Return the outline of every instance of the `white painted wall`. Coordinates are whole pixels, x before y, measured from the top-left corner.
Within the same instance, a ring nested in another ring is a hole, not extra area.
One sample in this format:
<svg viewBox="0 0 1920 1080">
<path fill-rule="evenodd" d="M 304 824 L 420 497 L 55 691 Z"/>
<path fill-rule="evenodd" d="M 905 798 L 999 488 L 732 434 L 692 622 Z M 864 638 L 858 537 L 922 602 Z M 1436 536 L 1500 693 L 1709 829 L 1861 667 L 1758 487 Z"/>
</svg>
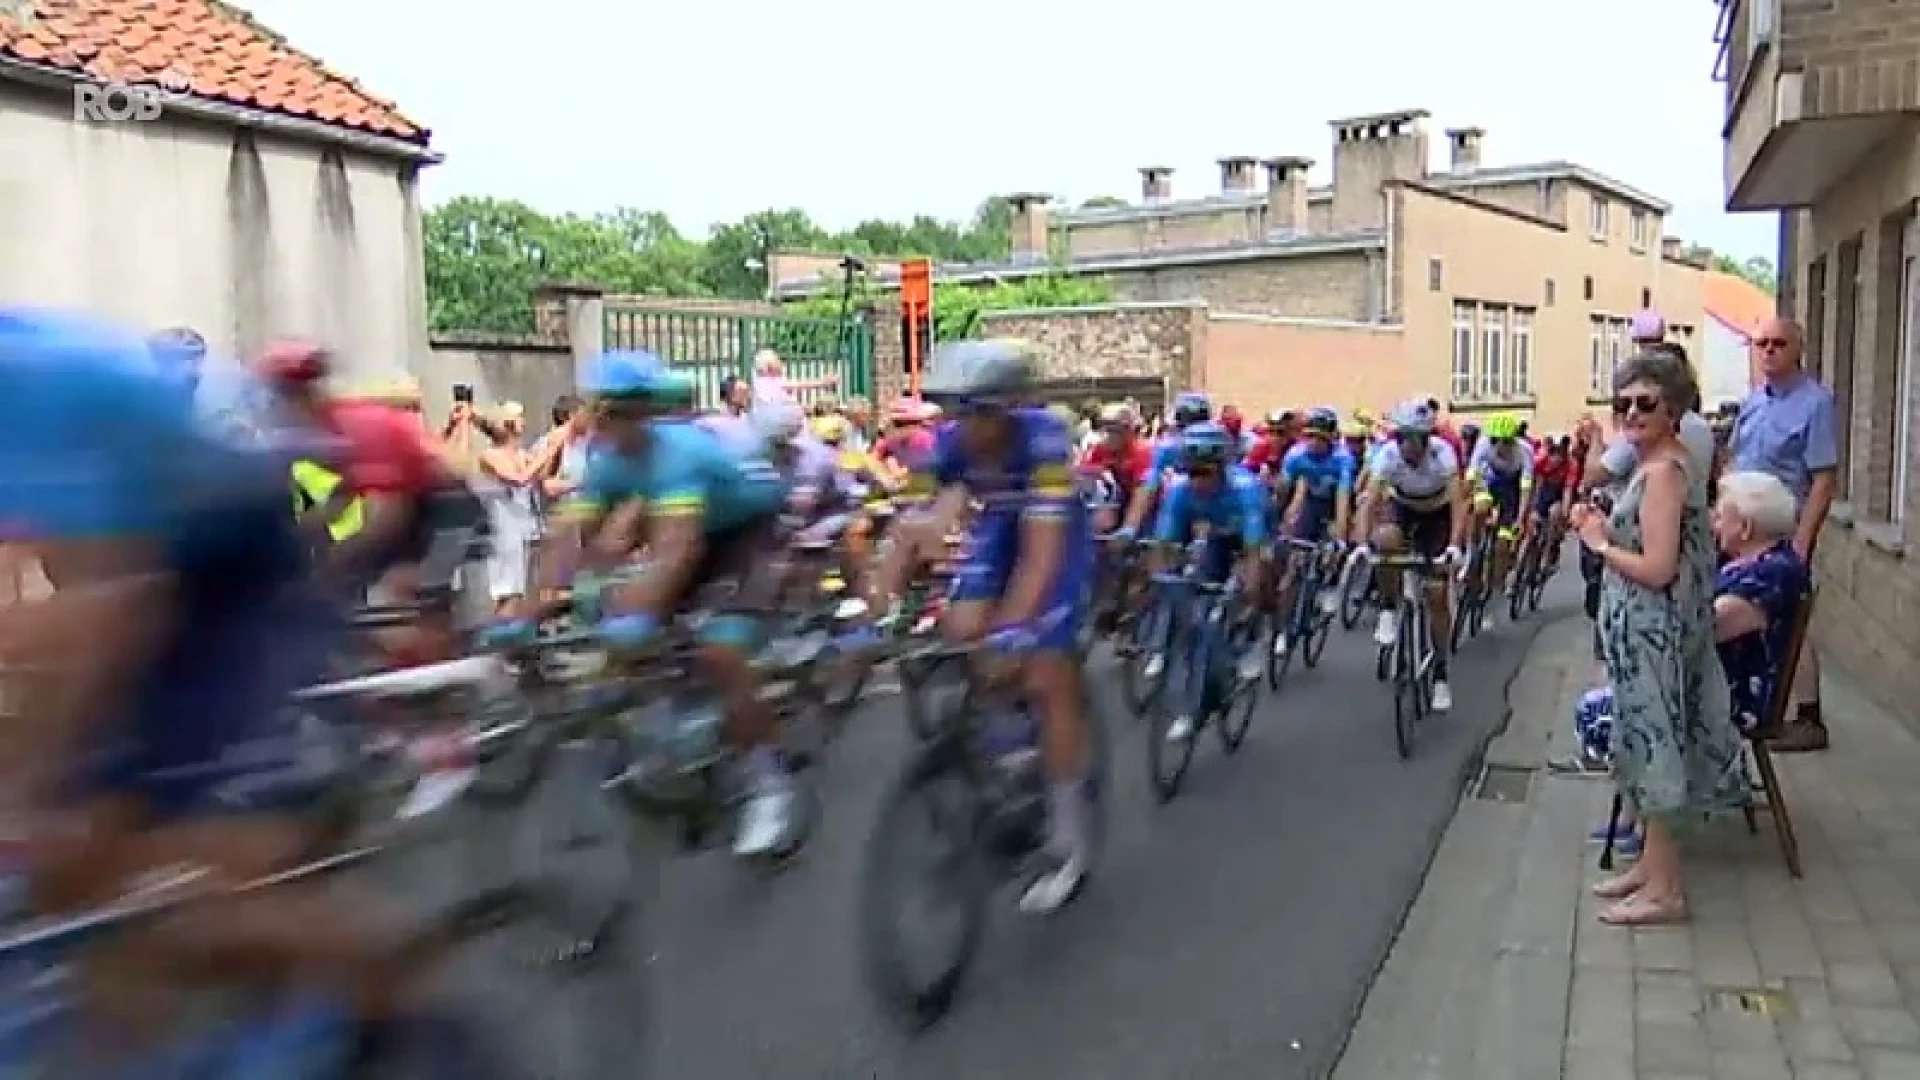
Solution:
<svg viewBox="0 0 1920 1080">
<path fill-rule="evenodd" d="M 1700 338 L 1701 344 L 1696 361 L 1704 401 L 1710 409 L 1722 401 L 1744 399 L 1750 389 L 1749 341 L 1746 335 L 1735 331 L 1710 315 L 1704 321 Z"/>
<path fill-rule="evenodd" d="M 0 81 L 0 285 L 0 302 L 82 308 L 144 330 L 183 324 L 202 332 L 216 353 L 249 352 L 271 336 L 314 336 L 340 349 L 343 373 L 352 378 L 392 375 L 429 356 L 416 163 L 263 131 L 251 131 L 251 150 L 238 129 L 176 116 L 145 122 L 75 122 L 69 97 Z"/>
</svg>

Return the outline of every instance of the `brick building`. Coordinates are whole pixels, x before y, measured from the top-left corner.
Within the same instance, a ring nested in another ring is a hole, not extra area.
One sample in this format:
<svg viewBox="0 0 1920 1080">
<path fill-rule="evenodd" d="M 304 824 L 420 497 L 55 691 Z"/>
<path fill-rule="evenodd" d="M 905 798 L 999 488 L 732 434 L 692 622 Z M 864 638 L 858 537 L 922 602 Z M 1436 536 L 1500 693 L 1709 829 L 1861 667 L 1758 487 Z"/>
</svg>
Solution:
<svg viewBox="0 0 1920 1080">
<path fill-rule="evenodd" d="M 1013 251 L 1003 264 L 940 267 L 940 280 L 989 282 L 1047 272 L 1102 275 L 1125 304 L 1205 307 L 1204 357 L 1188 365 L 1193 382 L 1249 408 L 1318 403 L 1377 408 L 1418 393 L 1438 395 L 1458 414 L 1510 411 L 1532 416 L 1546 429 L 1562 429 L 1609 392 L 1612 366 L 1626 349 L 1625 322 L 1641 306 L 1659 307 L 1686 343 L 1701 324 L 1703 268 L 1663 232 L 1667 202 L 1569 161 L 1502 166 L 1482 162 L 1486 133 L 1473 127 L 1448 130 L 1446 168 L 1432 167 L 1425 112 L 1412 111 L 1332 121 L 1329 184 L 1312 184 L 1313 161 L 1303 157 L 1221 159 L 1217 191 L 1179 198 L 1171 168 L 1143 167 L 1139 199 L 1127 205 L 1063 211 L 1042 194 L 1013 195 Z M 776 298 L 813 292 L 838 280 L 838 257 L 778 252 L 770 262 Z M 1092 344 L 1071 362 L 1081 367 L 1101 363 Z M 893 268 L 875 267 L 884 282 Z"/>
<path fill-rule="evenodd" d="M 1717 72 L 1726 83 L 1725 184 L 1730 210 L 1782 210 L 1780 305 L 1807 329 L 1807 364 L 1833 389 L 1844 420 L 1838 500 L 1818 550 L 1818 631 L 1828 654 L 1862 678 L 1882 704 L 1904 715 L 1920 697 L 1920 565 L 1906 555 L 1920 540 L 1920 442 L 1913 431 L 1920 412 L 1915 380 L 1920 292 L 1920 228 L 1914 223 L 1920 192 L 1920 12 L 1914 5 L 1872 0 L 1723 0 Z"/>
</svg>

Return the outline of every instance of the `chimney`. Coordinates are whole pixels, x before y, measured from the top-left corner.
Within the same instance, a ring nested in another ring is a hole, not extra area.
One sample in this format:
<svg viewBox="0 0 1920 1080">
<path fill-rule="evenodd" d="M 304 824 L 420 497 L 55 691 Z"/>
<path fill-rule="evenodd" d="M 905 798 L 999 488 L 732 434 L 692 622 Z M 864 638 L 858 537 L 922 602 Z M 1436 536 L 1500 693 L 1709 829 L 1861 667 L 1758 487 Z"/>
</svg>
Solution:
<svg viewBox="0 0 1920 1080">
<path fill-rule="evenodd" d="M 1422 122 L 1430 115 L 1424 109 L 1395 112 L 1331 121 L 1334 136 L 1333 159 L 1333 203 L 1330 221 L 1332 230 L 1341 232 L 1385 226 L 1383 192 L 1394 182 L 1423 179 L 1427 174 L 1428 138 Z"/>
<path fill-rule="evenodd" d="M 1683 241 L 1677 237 L 1663 237 L 1661 250 L 1663 258 L 1674 261 L 1680 260 L 1683 256 Z"/>
<path fill-rule="evenodd" d="M 1255 190 L 1256 170 L 1259 163 L 1256 158 L 1248 156 L 1231 156 L 1219 159 L 1218 163 L 1221 177 L 1221 191 L 1223 195 L 1245 194 Z"/>
<path fill-rule="evenodd" d="M 1475 127 L 1449 129 L 1446 133 L 1451 148 L 1450 171 L 1458 175 L 1471 174 L 1479 169 L 1481 162 L 1482 143 L 1486 133 L 1484 129 Z"/>
<path fill-rule="evenodd" d="M 1050 195 L 1042 193 L 1021 192 L 1005 196 L 1011 212 L 1011 255 L 1015 262 L 1045 261 L 1050 255 L 1049 220 Z"/>
<path fill-rule="evenodd" d="M 1269 158 L 1264 163 L 1267 181 L 1265 219 L 1266 233 L 1299 234 L 1308 231 L 1308 188 L 1307 175 L 1313 163 L 1311 159 L 1297 156 Z"/>
<path fill-rule="evenodd" d="M 1140 168 L 1142 187 L 1142 201 L 1147 202 L 1161 202 L 1171 199 L 1173 168 L 1164 166 L 1149 166 Z"/>
</svg>

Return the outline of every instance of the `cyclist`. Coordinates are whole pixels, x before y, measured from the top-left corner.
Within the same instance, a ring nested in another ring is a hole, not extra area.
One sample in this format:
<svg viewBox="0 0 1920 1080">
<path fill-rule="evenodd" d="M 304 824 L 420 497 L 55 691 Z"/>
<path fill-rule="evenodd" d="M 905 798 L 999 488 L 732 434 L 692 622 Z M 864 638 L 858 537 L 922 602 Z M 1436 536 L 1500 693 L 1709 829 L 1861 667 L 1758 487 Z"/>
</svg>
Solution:
<svg viewBox="0 0 1920 1080">
<path fill-rule="evenodd" d="M 1460 449 L 1460 458 L 1463 465 L 1471 459 L 1480 443 L 1482 435 L 1481 429 L 1478 425 L 1470 423 L 1462 426 L 1459 431 Z"/>
<path fill-rule="evenodd" d="M 1533 485 L 1533 453 L 1519 436 L 1520 420 L 1510 416 L 1496 416 L 1488 423 L 1485 438 L 1477 444 L 1468 465 L 1468 484 L 1476 493 L 1476 510 L 1487 504 L 1475 518 L 1474 531 L 1488 527 L 1496 529 L 1492 560 L 1487 579 L 1489 594 L 1502 596 L 1516 549 L 1517 531 Z"/>
<path fill-rule="evenodd" d="M 597 398 L 596 447 L 572 513 L 564 515 L 559 541 L 542 546 L 538 579 L 545 588 L 560 588 L 571 575 L 573 555 L 584 539 L 597 562 L 618 565 L 646 543 L 650 557 L 644 572 L 631 584 L 608 592 L 601 629 L 609 644 L 623 649 L 642 648 L 656 641 L 666 621 L 693 604 L 709 586 L 722 585 L 734 592 L 734 602 L 702 623 L 697 659 L 705 681 L 723 690 L 727 739 L 742 752 L 749 796 L 741 812 L 733 851 L 744 858 L 791 853 L 805 832 L 797 818 L 795 786 L 777 749 L 776 721 L 759 695 L 759 679 L 750 660 L 762 642 L 760 615 L 775 603 L 778 580 L 767 571 L 778 548 L 778 518 L 787 493 L 766 453 L 740 458 L 706 429 L 672 414 L 683 391 L 682 380 L 650 352 L 618 350 L 597 356 L 585 373 L 582 389 Z M 533 632 L 532 612 L 524 601 L 487 636 L 503 643 L 527 640 Z"/>
<path fill-rule="evenodd" d="M 1296 416 L 1291 410 L 1274 410 L 1268 414 L 1262 431 L 1245 455 L 1244 466 L 1258 477 L 1269 479 L 1276 473 L 1295 440 Z"/>
<path fill-rule="evenodd" d="M 58 576 L 58 587 L 45 599 L 0 608 L 0 636 L 11 662 L 39 676 L 19 679 L 5 762 L 10 822 L 23 833 L 35 909 L 50 915 L 100 905 L 184 866 L 208 871 L 198 888 L 216 891 L 293 867 L 320 840 L 307 809 L 313 789 L 282 706 L 288 693 L 322 675 L 335 637 L 287 502 L 287 455 L 218 439 L 199 423 L 178 383 L 155 370 L 138 338 L 80 319 L 33 310 L 0 310 L 0 509 L 10 539 Z M 384 1018 L 407 971 L 396 970 L 366 915 L 325 885 L 288 884 L 271 890 L 191 904 L 106 942 L 85 959 L 79 986 L 113 988 L 90 999 L 100 1015 L 136 1031 L 167 1027 L 186 972 L 203 973 L 226 985 L 330 993 L 350 1017 Z"/>
<path fill-rule="evenodd" d="M 981 640 L 1020 659 L 1017 668 L 1041 726 L 1041 756 L 1049 784 L 1048 845 L 1051 865 L 1027 886 L 1019 903 L 1024 912 L 1045 914 L 1057 910 L 1077 896 L 1092 868 L 1091 747 L 1076 646 L 1094 559 L 1088 516 L 1072 485 L 1072 432 L 1046 409 L 1022 406 L 1037 381 L 1032 349 L 1024 342 L 996 339 L 942 345 L 932 357 L 924 392 L 942 401 L 955 422 L 941 430 L 935 455 L 911 479 L 913 491 L 933 496 L 930 506 L 897 527 L 919 537 L 915 545 L 895 545 L 878 589 L 881 610 L 890 612 L 912 569 L 910 549 L 938 551 L 975 501 L 981 505 L 968 526 L 968 551 L 942 622 L 950 641 Z"/>
<path fill-rule="evenodd" d="M 1156 451 L 1147 441 L 1139 437 L 1138 417 L 1131 406 L 1122 403 L 1105 406 L 1100 416 L 1100 440 L 1089 449 L 1081 463 L 1082 472 L 1097 477 L 1110 477 L 1116 489 L 1118 508 L 1102 508 L 1096 516 L 1095 530 L 1103 534 L 1114 530 L 1119 524 L 1120 511 L 1130 506 L 1136 494 L 1142 487 L 1153 466 Z"/>
<path fill-rule="evenodd" d="M 1339 426 L 1337 413 L 1329 407 L 1317 407 L 1307 411 L 1303 429 L 1304 438 L 1287 453 L 1280 471 L 1280 485 L 1285 501 L 1282 522 L 1282 535 L 1307 543 L 1344 542 L 1349 535 L 1349 509 L 1356 481 L 1357 464 L 1349 452 L 1337 442 Z M 1298 559 L 1287 552 L 1278 591 L 1278 610 L 1283 620 L 1293 608 Z M 1338 596 L 1332 589 L 1323 590 L 1317 601 L 1328 614 L 1337 610 Z M 1288 644 L 1284 626 L 1276 637 L 1273 646 L 1276 656 L 1284 653 Z M 1339 554 L 1333 554 L 1322 566 L 1329 576 L 1337 572 Z"/>
<path fill-rule="evenodd" d="M 1192 425 L 1211 421 L 1213 414 L 1212 400 L 1203 393 L 1188 390 L 1176 398 L 1172 415 L 1173 429 L 1155 447 L 1146 477 L 1127 508 L 1122 531 L 1129 536 L 1137 535 L 1155 508 L 1162 483 L 1177 469 L 1182 451 L 1181 434 Z"/>
<path fill-rule="evenodd" d="M 1547 439 L 1535 456 L 1534 467 L 1535 489 L 1533 503 L 1527 526 L 1528 530 L 1546 527 L 1543 563 L 1546 572 L 1550 573 L 1557 568 L 1570 510 L 1578 467 L 1569 437 L 1563 435 L 1557 439 Z"/>
<path fill-rule="evenodd" d="M 1356 527 L 1357 535 L 1367 536 L 1376 553 L 1391 554 L 1410 548 L 1414 554 L 1451 565 L 1459 563 L 1467 519 L 1461 468 L 1451 446 L 1436 437 L 1433 412 L 1422 402 L 1409 402 L 1397 408 L 1390 419 L 1392 438 L 1377 454 L 1371 465 Z M 1437 712 L 1451 709 L 1451 692 L 1447 677 L 1451 629 L 1446 574 L 1430 577 L 1428 595 L 1434 671 L 1432 708 Z M 1390 601 L 1380 613 L 1374 639 L 1383 649 L 1394 646 L 1399 630 L 1396 611 Z M 1390 598 L 1400 596 L 1399 571 L 1383 566 L 1377 568 L 1380 596 Z"/>
<path fill-rule="evenodd" d="M 1202 580 L 1212 583 L 1225 582 L 1238 566 L 1239 587 L 1246 601 L 1241 610 L 1250 616 L 1263 593 L 1268 531 L 1266 495 L 1259 481 L 1237 464 L 1236 442 L 1223 426 L 1211 423 L 1192 424 L 1182 435 L 1180 471 L 1161 500 L 1153 536 L 1157 569 L 1167 570 L 1171 561 L 1190 543 L 1198 539 L 1206 545 L 1201 555 Z M 1260 678 L 1263 663 L 1251 646 L 1241 655 L 1237 673 L 1244 683 Z M 1189 739 L 1199 718 L 1184 714 L 1177 717 L 1166 735 L 1170 741 Z M 1157 677 L 1166 662 L 1163 655 L 1148 658 L 1147 677 Z"/>
</svg>

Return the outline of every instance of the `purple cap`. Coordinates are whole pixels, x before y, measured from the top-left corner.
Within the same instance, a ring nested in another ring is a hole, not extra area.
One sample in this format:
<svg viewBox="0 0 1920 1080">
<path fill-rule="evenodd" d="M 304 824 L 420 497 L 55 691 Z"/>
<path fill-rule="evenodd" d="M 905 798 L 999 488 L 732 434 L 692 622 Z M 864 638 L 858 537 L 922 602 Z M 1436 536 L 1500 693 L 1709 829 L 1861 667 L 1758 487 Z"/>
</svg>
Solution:
<svg viewBox="0 0 1920 1080">
<path fill-rule="evenodd" d="M 1666 336 L 1666 324 L 1661 314 L 1649 309 L 1640 311 L 1631 319 L 1630 334 L 1631 340 L 1637 343 L 1655 343 L 1663 341 Z"/>
</svg>

